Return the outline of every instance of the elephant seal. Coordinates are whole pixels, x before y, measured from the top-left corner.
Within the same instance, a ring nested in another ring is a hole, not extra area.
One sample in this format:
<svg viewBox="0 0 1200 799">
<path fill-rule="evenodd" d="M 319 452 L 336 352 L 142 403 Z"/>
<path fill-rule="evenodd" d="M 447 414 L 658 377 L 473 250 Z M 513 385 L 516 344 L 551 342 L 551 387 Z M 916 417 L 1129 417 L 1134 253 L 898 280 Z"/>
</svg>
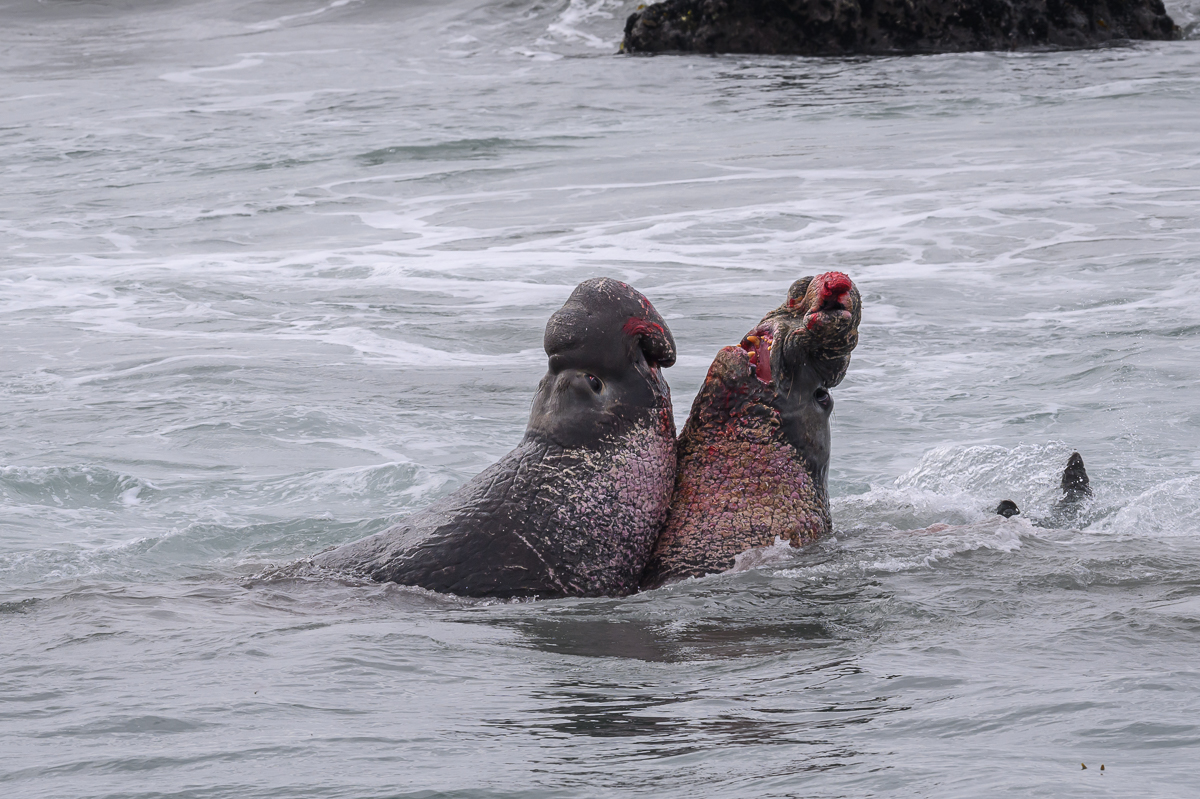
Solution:
<svg viewBox="0 0 1200 799">
<path fill-rule="evenodd" d="M 1062 495 L 1053 508 L 1048 520 L 1033 522 L 1039 526 L 1052 527 L 1071 522 L 1071 516 L 1078 510 L 1078 506 L 1085 500 L 1093 496 L 1088 475 L 1080 452 L 1073 452 L 1069 458 L 1060 481 Z M 995 513 L 1008 518 L 1021 514 L 1018 506 L 1012 500 L 1004 499 L 996 508 Z"/>
<path fill-rule="evenodd" d="M 995 511 L 995 513 L 1009 519 L 1020 514 L 1019 508 L 1013 500 L 1005 499 L 1000 502 Z"/>
<path fill-rule="evenodd" d="M 550 367 L 538 386 L 524 438 L 514 450 L 450 495 L 381 533 L 315 556 L 316 566 L 457 595 L 506 598 L 625 595 L 634 592 L 670 503 L 675 468 L 675 431 L 669 389 L 660 370 L 675 363 L 675 341 L 661 316 L 641 293 L 622 282 L 602 277 L 581 283 L 548 322 L 543 340 Z"/>
<path fill-rule="evenodd" d="M 696 398 L 679 440 L 675 490 L 667 519 L 642 578 L 642 588 L 654 588 L 673 581 L 728 570 L 742 552 L 783 539 L 798 547 L 832 531 L 827 489 L 832 401 L 829 389 L 841 383 L 858 340 L 862 298 L 846 274 L 831 272 L 795 281 L 784 304 L 769 313 L 738 345 L 720 349 Z"/>
</svg>

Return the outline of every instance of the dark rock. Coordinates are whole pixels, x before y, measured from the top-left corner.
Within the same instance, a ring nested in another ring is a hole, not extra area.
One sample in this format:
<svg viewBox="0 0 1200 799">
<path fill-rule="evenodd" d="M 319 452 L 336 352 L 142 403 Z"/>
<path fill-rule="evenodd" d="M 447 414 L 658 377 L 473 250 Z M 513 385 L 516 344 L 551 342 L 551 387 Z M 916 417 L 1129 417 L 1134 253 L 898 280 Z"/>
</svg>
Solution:
<svg viewBox="0 0 1200 799">
<path fill-rule="evenodd" d="M 1138 39 L 1167 40 L 1180 38 L 1180 31 L 1159 0 L 669 0 L 640 9 L 627 19 L 622 51 L 628 53 L 678 52 L 784 54 L 824 56 L 858 54 L 934 53 L 1050 47 L 1081 48 L 1115 40 Z"/>
</svg>

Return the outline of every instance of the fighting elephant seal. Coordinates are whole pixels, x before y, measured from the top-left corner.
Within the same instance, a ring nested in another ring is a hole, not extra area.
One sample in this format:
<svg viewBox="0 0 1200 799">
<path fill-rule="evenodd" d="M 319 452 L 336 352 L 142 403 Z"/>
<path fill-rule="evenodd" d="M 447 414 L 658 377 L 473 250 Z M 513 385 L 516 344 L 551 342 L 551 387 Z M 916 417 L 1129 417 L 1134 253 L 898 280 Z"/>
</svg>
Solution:
<svg viewBox="0 0 1200 799">
<path fill-rule="evenodd" d="M 513 597 L 612 596 L 634 592 L 669 504 L 675 475 L 675 432 L 669 389 L 660 371 L 676 361 L 675 341 L 661 316 L 643 295 L 620 281 L 600 277 L 580 284 L 547 323 L 543 342 L 550 365 L 536 392 L 525 436 L 514 450 L 458 490 L 389 530 L 314 557 L 315 565 L 386 581 L 468 596 Z"/>
<path fill-rule="evenodd" d="M 862 302 L 858 291 L 846 274 L 832 272 L 795 281 L 784 304 L 770 313 L 737 345 L 719 351 L 695 400 L 679 440 L 676 485 L 668 517 L 642 579 L 644 589 L 676 580 L 728 570 L 742 552 L 783 539 L 798 547 L 832 530 L 827 489 L 832 401 L 829 390 L 842 381 L 858 338 Z"/>
</svg>

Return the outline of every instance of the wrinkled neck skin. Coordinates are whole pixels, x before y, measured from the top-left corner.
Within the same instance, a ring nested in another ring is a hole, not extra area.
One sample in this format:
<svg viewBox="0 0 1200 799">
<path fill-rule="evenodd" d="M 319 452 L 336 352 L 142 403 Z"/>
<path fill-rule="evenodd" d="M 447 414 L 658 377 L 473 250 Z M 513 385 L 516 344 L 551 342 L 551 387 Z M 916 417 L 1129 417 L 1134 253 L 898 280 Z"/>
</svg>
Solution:
<svg viewBox="0 0 1200 799">
<path fill-rule="evenodd" d="M 831 445 L 829 418 L 834 404 L 828 390 L 844 378 L 857 337 L 860 299 L 846 276 L 831 273 L 794 283 L 787 303 L 769 314 L 735 347 L 722 348 L 710 369 L 679 440 L 676 487 L 666 523 L 642 579 L 644 589 L 691 576 L 701 576 L 733 568 L 737 556 L 754 547 L 769 546 L 779 539 L 798 547 L 832 531 L 827 485 Z"/>
<path fill-rule="evenodd" d="M 634 418 L 598 442 L 582 447 L 566 448 L 532 430 L 511 455 L 500 481 L 485 480 L 484 492 L 471 502 L 476 514 L 500 519 L 514 515 L 525 518 L 518 531 L 522 544 L 532 556 L 528 583 L 507 579 L 483 592 L 493 596 L 535 596 L 544 598 L 574 596 L 623 596 L 636 591 L 659 530 L 665 521 L 674 485 L 676 457 L 675 427 L 668 408 L 661 413 L 646 413 Z M 459 586 L 457 593 L 466 593 L 469 586 Z"/>
<path fill-rule="evenodd" d="M 672 417 L 670 391 L 658 364 L 648 361 L 640 349 L 633 347 L 624 357 L 626 362 L 621 369 L 609 368 L 599 359 L 586 364 L 561 365 L 552 356 L 549 370 L 540 382 L 533 401 L 524 440 L 543 444 L 550 449 L 569 450 L 603 439 L 615 439 L 638 427 L 661 424 L 661 417 Z M 588 380 L 590 374 L 603 381 L 599 392 L 594 390 Z"/>
<path fill-rule="evenodd" d="M 526 518 L 545 520 L 527 525 L 522 537 L 545 571 L 526 596 L 620 596 L 635 592 L 658 533 L 665 520 L 674 486 L 676 455 L 675 429 L 669 389 L 658 367 L 634 351 L 629 356 L 635 367 L 623 380 L 593 365 L 590 371 L 605 380 L 601 395 L 592 403 L 593 392 L 572 368 L 556 369 L 552 359 L 551 368 L 538 387 L 524 440 L 513 454 L 521 458 L 509 470 L 529 486 L 513 492 L 498 486 L 491 496 L 480 498 L 479 504 L 501 514 L 514 496 L 531 496 L 536 506 L 521 509 Z"/>
<path fill-rule="evenodd" d="M 551 369 L 539 385 L 525 436 L 516 448 L 457 491 L 387 531 L 314 558 L 320 566 L 357 572 L 378 581 L 388 581 L 466 596 L 509 598 L 523 597 L 622 596 L 636 591 L 656 537 L 665 520 L 674 485 L 676 442 L 669 390 L 658 368 L 642 360 L 641 379 L 624 380 L 610 373 L 598 395 L 574 369 Z"/>
</svg>

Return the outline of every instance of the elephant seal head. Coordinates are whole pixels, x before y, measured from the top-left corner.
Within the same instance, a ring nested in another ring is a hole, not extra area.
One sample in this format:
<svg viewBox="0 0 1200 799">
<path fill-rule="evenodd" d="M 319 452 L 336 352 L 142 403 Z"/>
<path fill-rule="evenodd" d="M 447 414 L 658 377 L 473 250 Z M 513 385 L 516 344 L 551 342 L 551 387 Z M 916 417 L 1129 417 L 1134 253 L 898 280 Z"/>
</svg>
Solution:
<svg viewBox="0 0 1200 799">
<path fill-rule="evenodd" d="M 543 344 L 548 357 L 548 370 L 535 396 L 526 435 L 539 438 L 568 449 L 594 444 L 620 434 L 641 423 L 671 413 L 670 390 L 660 371 L 676 362 L 675 340 L 660 314 L 642 294 L 626 284 L 609 278 L 596 278 L 580 284 L 547 323 Z"/>
</svg>

